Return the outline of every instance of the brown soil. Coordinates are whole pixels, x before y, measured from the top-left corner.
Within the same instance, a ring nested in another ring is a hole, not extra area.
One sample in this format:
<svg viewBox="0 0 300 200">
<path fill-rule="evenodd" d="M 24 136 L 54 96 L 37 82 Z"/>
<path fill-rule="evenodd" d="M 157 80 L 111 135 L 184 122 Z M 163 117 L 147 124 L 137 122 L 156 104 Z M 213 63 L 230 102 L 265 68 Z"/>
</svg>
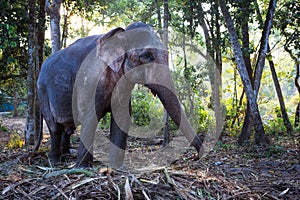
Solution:
<svg viewBox="0 0 300 200">
<path fill-rule="evenodd" d="M 49 148 L 48 134 L 44 138 L 42 146 L 38 152 L 31 152 L 28 147 L 9 149 L 8 143 L 14 133 L 18 133 L 23 138 L 25 118 L 0 118 L 0 125 L 8 128 L 7 132 L 0 129 L 0 199 L 111 199 L 300 199 L 300 175 L 299 154 L 297 150 L 295 136 L 282 136 L 273 141 L 273 145 L 267 150 L 252 146 L 240 147 L 235 146 L 236 139 L 228 136 L 223 136 L 216 146 L 207 156 L 200 160 L 193 160 L 194 149 L 189 150 L 183 153 L 171 164 L 163 167 L 151 166 L 141 171 L 114 171 L 99 162 L 95 162 L 94 168 L 86 170 L 71 168 L 77 158 L 75 154 L 69 155 L 67 161 L 58 166 L 53 167 L 49 164 L 47 156 Z M 160 138 L 148 139 L 130 137 L 129 142 L 128 152 L 136 152 L 141 149 L 152 149 L 159 148 Z M 78 135 L 74 135 L 73 146 L 77 145 Z"/>
</svg>

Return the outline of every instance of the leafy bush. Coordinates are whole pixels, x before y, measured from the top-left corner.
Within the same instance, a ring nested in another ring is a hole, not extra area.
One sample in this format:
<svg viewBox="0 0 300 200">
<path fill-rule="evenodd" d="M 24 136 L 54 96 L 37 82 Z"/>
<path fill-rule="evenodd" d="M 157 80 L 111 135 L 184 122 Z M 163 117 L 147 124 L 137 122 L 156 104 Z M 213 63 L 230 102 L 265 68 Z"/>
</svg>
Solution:
<svg viewBox="0 0 300 200">
<path fill-rule="evenodd" d="M 195 104 L 194 119 L 192 121 L 197 132 L 200 132 L 206 130 L 208 128 L 209 120 L 209 114 L 207 110 L 202 106 L 200 101 L 196 101 Z"/>
<path fill-rule="evenodd" d="M 110 124 L 111 120 L 110 121 L 111 117 L 111 113 L 107 113 L 100 121 L 98 125 L 101 129 L 108 130 L 110 128 Z"/>
<path fill-rule="evenodd" d="M 151 94 L 145 89 L 138 89 L 133 91 L 132 96 L 131 102 L 132 108 L 132 118 L 134 123 L 139 126 L 145 126 L 150 124 L 151 119 L 149 114 L 150 110 L 150 101 L 153 101 Z"/>
<path fill-rule="evenodd" d="M 6 127 L 1 124 L 0 125 L 0 131 L 6 132 L 7 131 L 8 131 L 7 127 Z"/>
<path fill-rule="evenodd" d="M 271 135 L 277 134 L 281 134 L 280 135 L 286 132 L 286 129 L 282 118 L 274 118 L 276 119 L 267 120 L 269 121 L 265 124 L 266 132 L 267 133 Z"/>
</svg>

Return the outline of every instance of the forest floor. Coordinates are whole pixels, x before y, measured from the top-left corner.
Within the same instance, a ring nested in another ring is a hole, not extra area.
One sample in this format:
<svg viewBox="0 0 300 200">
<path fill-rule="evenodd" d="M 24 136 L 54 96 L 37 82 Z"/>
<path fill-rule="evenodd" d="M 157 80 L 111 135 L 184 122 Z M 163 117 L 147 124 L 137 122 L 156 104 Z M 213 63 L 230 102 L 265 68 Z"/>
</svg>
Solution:
<svg viewBox="0 0 300 200">
<path fill-rule="evenodd" d="M 300 175 L 299 154 L 297 150 L 295 137 L 287 136 L 279 136 L 267 150 L 251 146 L 239 147 L 235 144 L 236 138 L 227 136 L 223 136 L 212 151 L 202 159 L 196 161 L 192 159 L 193 149 L 184 153 L 170 165 L 150 168 L 145 171 L 136 172 L 122 171 L 114 171 L 96 161 L 92 169 L 86 170 L 70 168 L 77 158 L 75 154 L 70 155 L 67 162 L 60 166 L 50 167 L 47 156 L 49 148 L 49 142 L 45 136 L 42 146 L 38 152 L 30 152 L 25 147 L 17 148 L 24 137 L 24 130 L 25 118 L 16 118 L 0 117 L 0 199 L 88 199 L 199 199 L 300 199 Z M 134 152 L 142 142 L 129 146 L 130 151 Z"/>
</svg>

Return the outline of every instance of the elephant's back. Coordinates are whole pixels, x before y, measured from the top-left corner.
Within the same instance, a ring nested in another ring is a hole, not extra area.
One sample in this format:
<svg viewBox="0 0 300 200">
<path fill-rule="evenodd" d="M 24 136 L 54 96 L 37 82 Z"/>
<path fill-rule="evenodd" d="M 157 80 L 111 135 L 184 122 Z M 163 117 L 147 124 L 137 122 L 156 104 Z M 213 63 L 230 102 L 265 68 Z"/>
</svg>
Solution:
<svg viewBox="0 0 300 200">
<path fill-rule="evenodd" d="M 72 98 L 73 88 L 76 76 L 81 64 L 89 53 L 96 47 L 96 42 L 100 35 L 97 35 L 79 39 L 75 42 L 66 48 L 56 52 L 46 59 L 42 66 L 39 76 L 37 84 L 37 91 L 39 96 L 42 96 L 41 100 L 49 102 L 43 105 L 49 106 L 47 107 L 56 122 L 64 124 L 73 124 L 72 105 Z"/>
<path fill-rule="evenodd" d="M 81 64 L 89 53 L 95 48 L 96 48 L 96 44 L 97 40 L 102 35 L 95 35 L 82 38 L 77 40 L 66 48 L 65 48 L 54 53 L 45 60 L 43 64 L 40 72 L 39 79 L 43 80 L 44 79 L 51 79 L 59 74 L 57 73 L 62 73 L 66 76 L 76 76 L 77 71 L 78 71 Z"/>
</svg>

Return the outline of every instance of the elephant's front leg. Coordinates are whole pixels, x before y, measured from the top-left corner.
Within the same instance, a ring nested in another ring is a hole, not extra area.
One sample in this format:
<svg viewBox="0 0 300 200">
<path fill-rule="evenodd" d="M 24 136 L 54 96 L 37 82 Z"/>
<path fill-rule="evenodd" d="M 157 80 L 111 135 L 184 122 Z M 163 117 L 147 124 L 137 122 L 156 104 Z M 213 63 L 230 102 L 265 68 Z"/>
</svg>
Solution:
<svg viewBox="0 0 300 200">
<path fill-rule="evenodd" d="M 84 168 L 88 167 L 92 167 L 93 163 L 93 145 L 95 136 L 95 132 L 97 127 L 98 121 L 96 120 L 92 120 L 90 121 L 82 124 L 81 128 L 80 139 L 80 143 L 79 143 L 77 159 L 76 163 L 76 167 L 80 167 Z"/>
<path fill-rule="evenodd" d="M 91 146 L 86 146 L 85 141 L 84 143 L 81 139 L 79 144 L 78 151 L 77 159 L 76 163 L 76 167 L 85 168 L 92 167 L 93 163 L 93 144 L 89 145 Z"/>
<path fill-rule="evenodd" d="M 117 124 L 113 116 L 114 115 L 111 115 L 111 119 L 110 136 L 110 152 L 109 157 L 110 155 L 110 161 L 111 167 L 115 169 L 119 169 L 123 167 L 123 163 L 125 154 L 126 144 L 128 130 L 121 130 Z"/>
</svg>

